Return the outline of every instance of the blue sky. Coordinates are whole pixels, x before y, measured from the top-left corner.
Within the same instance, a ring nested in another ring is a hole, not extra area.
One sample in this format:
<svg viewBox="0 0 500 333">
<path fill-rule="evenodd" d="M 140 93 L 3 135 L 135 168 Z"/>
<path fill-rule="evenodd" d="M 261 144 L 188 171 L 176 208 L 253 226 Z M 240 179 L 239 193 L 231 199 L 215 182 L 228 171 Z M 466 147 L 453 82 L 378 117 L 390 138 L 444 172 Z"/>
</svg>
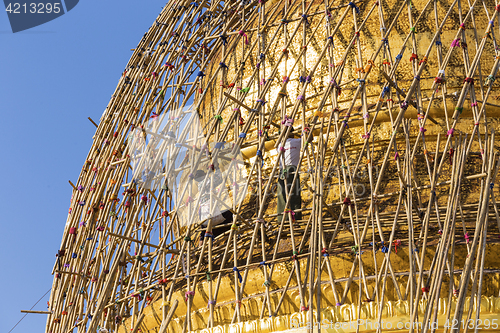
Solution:
<svg viewBox="0 0 500 333">
<path fill-rule="evenodd" d="M 50 22 L 26 31 L 12 34 L 5 10 L 0 13 L 0 139 L 2 144 L 0 170 L 2 177 L 0 188 L 0 252 L 1 256 L 0 283 L 2 290 L 0 300 L 0 332 L 8 332 L 22 317 L 20 310 L 30 309 L 37 300 L 50 289 L 52 282 L 51 272 L 66 220 L 71 192 L 70 180 L 75 184 L 91 145 L 95 127 L 86 117 L 98 121 L 111 96 L 132 52 L 142 36 L 152 24 L 166 2 L 152 0 L 120 1 L 84 0 L 68 13 Z M 47 315 L 29 314 L 12 332 L 44 332 Z M 48 295 L 33 309 L 45 311 Z"/>
</svg>

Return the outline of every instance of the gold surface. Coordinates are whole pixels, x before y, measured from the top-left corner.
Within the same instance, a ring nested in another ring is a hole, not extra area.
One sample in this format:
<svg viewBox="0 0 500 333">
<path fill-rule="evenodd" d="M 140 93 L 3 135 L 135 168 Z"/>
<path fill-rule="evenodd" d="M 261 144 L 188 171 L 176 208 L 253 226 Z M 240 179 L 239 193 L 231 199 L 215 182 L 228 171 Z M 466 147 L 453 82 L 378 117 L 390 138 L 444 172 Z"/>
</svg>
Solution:
<svg viewBox="0 0 500 333">
<path fill-rule="evenodd" d="M 241 304 L 242 323 L 231 325 L 235 305 L 234 298 L 234 278 L 232 274 L 223 276 L 214 315 L 216 326 L 213 332 L 271 332 L 289 329 L 292 320 L 308 323 L 306 312 L 300 312 L 300 300 L 294 277 L 279 312 L 275 318 L 259 319 L 265 295 L 259 293 L 264 276 L 261 269 L 250 269 L 245 294 Z M 497 297 L 500 290 L 500 270 L 496 271 L 500 264 L 500 244 L 488 244 L 484 269 L 488 270 L 484 277 L 480 318 L 500 318 L 500 298 Z M 325 270 L 322 275 L 322 287 L 321 298 L 322 318 L 334 323 L 343 323 L 357 320 L 359 286 L 356 271 L 355 278 L 350 288 L 344 305 L 336 306 L 328 276 Z M 407 300 L 398 300 L 392 280 L 388 274 L 385 304 L 382 316 L 384 320 L 408 322 L 409 304 Z M 209 314 L 207 307 L 208 295 L 208 283 L 204 282 L 198 284 L 195 295 L 192 299 L 192 323 L 193 331 L 205 332 Z M 346 253 L 329 257 L 337 281 L 336 290 L 341 296 L 352 266 L 353 255 Z M 391 261 L 395 267 L 396 279 L 403 295 L 406 293 L 408 265 L 407 249 L 403 248 L 391 254 Z M 291 268 L 291 262 L 284 262 L 275 265 L 275 271 L 271 287 L 271 301 L 274 308 L 282 294 L 281 287 L 285 285 Z M 144 331 L 153 331 L 161 325 L 162 307 L 169 305 L 159 300 L 144 309 L 145 317 L 140 328 Z M 167 332 L 179 332 L 182 328 L 183 319 L 186 313 L 185 290 L 178 290 L 171 301 L 178 300 L 179 304 Z M 448 308 L 449 278 L 444 278 L 441 290 L 442 297 L 439 301 L 439 325 L 443 326 L 445 321 L 443 316 Z M 374 264 L 371 253 L 367 252 L 362 255 L 364 270 L 368 277 L 368 290 L 372 294 L 374 285 Z M 378 320 L 376 302 L 362 302 L 360 319 Z M 458 245 L 456 249 L 455 269 L 461 269 L 467 255 L 467 247 Z M 425 270 L 429 269 L 431 260 L 435 252 L 434 247 L 429 247 Z M 382 264 L 383 254 L 379 251 L 376 256 L 378 268 Z M 459 282 L 460 272 L 454 272 L 454 281 Z M 301 270 L 303 275 L 306 262 L 301 260 Z M 128 319 L 120 328 L 131 327 Z M 419 308 L 424 309 L 426 300 L 422 300 Z M 452 309 L 454 302 L 454 297 L 452 297 Z M 465 310 L 468 311 L 468 301 Z"/>
</svg>

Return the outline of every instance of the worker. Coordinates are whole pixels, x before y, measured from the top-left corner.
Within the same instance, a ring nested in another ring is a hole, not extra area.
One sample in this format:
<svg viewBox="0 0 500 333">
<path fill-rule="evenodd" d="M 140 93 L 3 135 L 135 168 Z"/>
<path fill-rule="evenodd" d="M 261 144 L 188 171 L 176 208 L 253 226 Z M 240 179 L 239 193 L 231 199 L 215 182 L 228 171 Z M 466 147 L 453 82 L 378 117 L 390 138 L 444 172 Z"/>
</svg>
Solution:
<svg viewBox="0 0 500 333">
<path fill-rule="evenodd" d="M 218 195 L 210 189 L 214 189 L 223 182 L 220 173 L 221 172 L 215 172 L 212 180 L 210 176 L 206 178 L 206 172 L 200 169 L 194 173 L 194 179 L 198 185 L 198 191 L 200 196 L 199 203 L 199 217 L 200 221 L 203 221 L 200 235 L 199 244 L 202 245 L 208 225 L 209 218 L 212 220 L 211 227 L 212 228 L 211 233 L 214 238 L 222 234 L 231 228 L 232 216 L 232 212 L 229 210 L 220 211 L 218 202 L 216 198 L 210 197 L 212 196 Z"/>
<path fill-rule="evenodd" d="M 295 138 L 293 132 L 293 127 L 291 127 L 287 138 L 285 142 L 284 146 L 280 144 L 278 148 L 281 152 L 282 146 L 284 149 L 280 163 L 280 170 L 277 189 L 277 206 L 278 222 L 281 222 L 284 214 L 283 213 L 285 209 L 287 195 L 290 193 L 290 189 L 292 189 L 287 210 L 292 210 L 292 218 L 296 220 L 302 220 L 302 212 L 293 212 L 301 209 L 301 200 L 300 177 L 298 173 L 294 184 L 293 180 L 298 170 L 302 140 L 299 138 Z"/>
</svg>

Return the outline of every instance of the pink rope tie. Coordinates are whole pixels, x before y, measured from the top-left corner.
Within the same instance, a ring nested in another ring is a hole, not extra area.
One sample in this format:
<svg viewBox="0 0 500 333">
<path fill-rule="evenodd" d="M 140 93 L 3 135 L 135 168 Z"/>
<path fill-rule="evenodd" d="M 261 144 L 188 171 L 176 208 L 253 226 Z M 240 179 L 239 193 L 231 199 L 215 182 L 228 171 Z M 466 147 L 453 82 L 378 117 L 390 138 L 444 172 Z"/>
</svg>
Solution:
<svg viewBox="0 0 500 333">
<path fill-rule="evenodd" d="M 292 126 L 294 122 L 294 120 L 290 118 L 286 115 L 285 115 L 283 120 L 282 120 L 281 124 L 288 127 Z"/>
<path fill-rule="evenodd" d="M 248 45 L 249 41 L 248 43 L 248 38 L 247 34 L 243 31 L 242 30 L 238 32 L 239 35 L 244 37 L 245 39 L 245 44 Z"/>
<path fill-rule="evenodd" d="M 190 296 L 194 296 L 195 292 L 193 291 L 187 291 L 185 294 L 185 301 L 187 302 Z"/>
<path fill-rule="evenodd" d="M 451 47 L 459 47 L 460 45 L 460 38 L 456 39 L 454 39 L 451 44 Z"/>
</svg>

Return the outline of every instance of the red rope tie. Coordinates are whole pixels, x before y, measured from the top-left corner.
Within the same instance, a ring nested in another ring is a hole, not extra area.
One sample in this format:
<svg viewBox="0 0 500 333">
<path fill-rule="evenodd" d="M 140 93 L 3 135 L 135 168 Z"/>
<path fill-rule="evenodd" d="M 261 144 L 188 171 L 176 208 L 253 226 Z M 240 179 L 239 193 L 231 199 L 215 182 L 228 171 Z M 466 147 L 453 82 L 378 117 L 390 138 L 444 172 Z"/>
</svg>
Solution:
<svg viewBox="0 0 500 333">
<path fill-rule="evenodd" d="M 463 83 L 470 83 L 472 86 L 474 83 L 474 79 L 470 77 L 468 77 L 464 79 Z"/>
</svg>

